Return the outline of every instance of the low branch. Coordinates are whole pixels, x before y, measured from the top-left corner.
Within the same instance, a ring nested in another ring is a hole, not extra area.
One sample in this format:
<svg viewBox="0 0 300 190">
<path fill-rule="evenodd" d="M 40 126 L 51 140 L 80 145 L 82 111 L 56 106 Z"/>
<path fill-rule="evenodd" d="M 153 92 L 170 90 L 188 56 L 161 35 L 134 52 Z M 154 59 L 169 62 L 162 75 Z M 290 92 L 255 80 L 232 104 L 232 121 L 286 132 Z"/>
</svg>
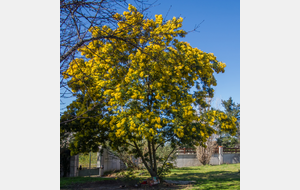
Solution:
<svg viewBox="0 0 300 190">
<path fill-rule="evenodd" d="M 137 44 L 134 44 L 128 41 L 127 39 L 115 36 L 116 35 L 109 35 L 105 36 L 94 37 L 87 39 L 83 39 L 81 40 L 71 48 L 64 54 L 60 56 L 60 62 L 64 61 L 67 57 L 68 57 L 79 48 L 85 44 L 87 42 L 94 41 L 92 40 L 109 39 L 114 39 L 121 40 L 132 45 L 137 48 L 140 49 L 140 48 L 135 45 Z"/>
<path fill-rule="evenodd" d="M 165 164 L 169 158 L 172 153 L 173 153 L 176 148 L 176 146 L 172 151 L 171 153 L 170 151 L 170 153 L 165 161 L 162 166 L 162 168 L 166 165 Z M 159 174 L 157 175 L 160 175 L 161 174 L 163 170 L 161 170 Z"/>
<path fill-rule="evenodd" d="M 142 153 L 138 147 L 138 146 L 134 140 L 135 149 L 136 148 L 139 154 L 140 155 L 143 162 L 148 171 L 150 171 L 149 167 Z"/>
</svg>

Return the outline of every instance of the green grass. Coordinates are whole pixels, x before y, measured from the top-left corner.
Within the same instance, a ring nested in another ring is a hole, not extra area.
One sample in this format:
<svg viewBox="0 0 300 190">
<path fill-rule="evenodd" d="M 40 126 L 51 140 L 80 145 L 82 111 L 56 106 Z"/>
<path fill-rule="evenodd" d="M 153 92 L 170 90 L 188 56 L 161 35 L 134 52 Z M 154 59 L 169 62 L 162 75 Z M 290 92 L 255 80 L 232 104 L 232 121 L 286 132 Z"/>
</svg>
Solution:
<svg viewBox="0 0 300 190">
<path fill-rule="evenodd" d="M 79 184 L 91 182 L 97 181 L 110 180 L 115 180 L 111 178 L 89 177 L 67 177 L 65 178 L 60 178 L 60 188 L 66 188 L 74 185 L 75 184 Z"/>
<path fill-rule="evenodd" d="M 191 189 L 203 189 L 207 190 L 214 189 L 240 189 L 240 174 L 239 172 L 240 168 L 240 164 L 223 164 L 225 165 L 209 166 L 202 166 L 182 168 L 172 170 L 172 173 L 165 178 L 168 180 L 182 180 L 186 181 L 192 180 L 196 182 Z"/>
<path fill-rule="evenodd" d="M 224 165 L 209 166 L 211 165 L 191 167 L 179 168 L 173 169 L 171 174 L 165 177 L 166 180 L 172 180 L 193 181 L 197 181 L 190 189 L 201 189 L 205 190 L 220 189 L 240 189 L 240 164 L 222 164 Z M 148 175 L 138 176 L 145 178 L 150 177 L 150 175 L 146 174 Z M 147 173 L 146 171 L 143 172 Z"/>
<path fill-rule="evenodd" d="M 236 189 L 240 189 L 240 164 L 224 164 L 222 165 L 211 166 L 209 165 L 205 166 L 201 166 L 180 168 L 173 169 L 171 174 L 165 177 L 166 180 L 175 180 L 192 181 L 196 181 L 196 183 L 186 189 L 197 189 L 208 190 L 217 189 L 215 190 L 224 189 L 229 189 L 231 190 Z M 71 178 L 61 178 L 61 187 L 65 187 L 72 184 L 77 183 L 84 183 L 93 181 L 108 180 L 114 180 L 114 178 L 108 179 L 110 178 L 82 177 L 75 177 Z M 143 179 L 149 178 L 150 176 L 146 170 L 139 170 L 134 172 L 136 177 Z M 146 173 L 141 176 L 137 175 L 142 172 Z"/>
</svg>

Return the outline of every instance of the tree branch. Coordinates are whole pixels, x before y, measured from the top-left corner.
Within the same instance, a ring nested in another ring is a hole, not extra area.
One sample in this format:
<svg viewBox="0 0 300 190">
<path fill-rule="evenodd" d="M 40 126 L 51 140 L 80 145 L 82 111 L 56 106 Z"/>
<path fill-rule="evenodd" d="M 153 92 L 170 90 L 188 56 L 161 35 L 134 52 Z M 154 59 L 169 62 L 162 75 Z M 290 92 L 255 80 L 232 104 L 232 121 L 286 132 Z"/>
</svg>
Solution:
<svg viewBox="0 0 300 190">
<path fill-rule="evenodd" d="M 165 164 L 170 156 L 174 151 L 176 148 L 176 146 L 172 151 L 172 153 L 171 151 L 167 158 L 163 164 L 162 168 L 166 165 Z M 158 174 L 159 176 L 162 172 L 162 170 L 161 170 L 159 174 Z"/>
<path fill-rule="evenodd" d="M 156 152 L 154 146 L 154 141 L 152 138 L 152 142 L 151 145 L 152 143 L 153 154 L 154 168 L 155 173 L 157 174 L 157 170 L 156 157 Z"/>
</svg>

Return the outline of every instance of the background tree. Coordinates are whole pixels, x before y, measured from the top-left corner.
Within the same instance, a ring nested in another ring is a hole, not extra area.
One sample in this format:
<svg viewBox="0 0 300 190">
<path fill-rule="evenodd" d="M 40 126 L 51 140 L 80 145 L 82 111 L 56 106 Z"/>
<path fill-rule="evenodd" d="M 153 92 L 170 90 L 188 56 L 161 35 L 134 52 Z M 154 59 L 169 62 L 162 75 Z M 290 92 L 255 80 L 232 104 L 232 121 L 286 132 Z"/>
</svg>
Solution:
<svg viewBox="0 0 300 190">
<path fill-rule="evenodd" d="M 236 118 L 235 124 L 237 128 L 236 134 L 233 136 L 229 134 L 231 133 L 225 133 L 220 130 L 219 131 L 219 138 L 217 138 L 217 142 L 219 146 L 222 146 L 230 148 L 239 147 L 240 147 L 240 104 L 237 104 L 233 102 L 232 97 L 231 97 L 227 100 L 222 100 L 222 106 L 224 107 L 225 111 L 224 111 L 227 116 Z"/>
<path fill-rule="evenodd" d="M 217 147 L 217 143 L 215 139 L 216 138 L 215 133 L 208 138 L 206 142 L 204 142 L 200 145 L 198 145 L 194 146 L 196 151 L 197 159 L 198 159 L 200 163 L 204 165 L 209 164 L 211 157 Z M 199 116 L 204 115 L 208 112 L 212 111 L 211 110 L 211 104 L 212 98 L 210 97 L 205 97 L 207 98 L 200 99 L 199 102 Z M 208 123 L 206 124 L 211 126 L 210 127 L 214 128 L 215 123 L 212 123 L 208 120 L 204 121 L 201 121 Z"/>
<path fill-rule="evenodd" d="M 75 92 L 81 95 L 83 100 L 89 99 L 90 103 L 86 105 L 80 104 L 84 109 L 99 103 L 103 104 L 97 126 L 92 125 L 88 128 L 89 132 L 77 130 L 76 135 L 82 139 L 88 140 L 87 144 L 82 144 L 75 138 L 71 146 L 72 155 L 84 150 L 81 146 L 97 147 L 99 142 L 88 138 L 95 134 L 95 138 L 107 139 L 112 150 L 117 150 L 121 147 L 132 147 L 132 153 L 141 158 L 144 165 L 153 178 L 162 175 L 163 169 L 168 163 L 168 157 L 175 151 L 176 147 L 183 144 L 192 145 L 199 142 L 203 145 L 212 134 L 216 132 L 212 127 L 217 120 L 222 123 L 221 130 L 235 134 L 235 117 L 229 117 L 221 111 L 208 111 L 199 117 L 191 104 L 200 104 L 205 97 L 213 97 L 213 88 L 216 84 L 214 73 L 224 72 L 225 64 L 216 60 L 215 56 L 211 53 L 206 53 L 196 48 L 191 47 L 188 43 L 178 41 L 177 36 L 184 37 L 187 33 L 181 29 L 183 18 L 174 18 L 163 23 L 162 15 L 156 15 L 155 19 L 145 19 L 143 14 L 130 4 L 128 10 L 121 15 L 117 13 L 113 16 L 118 22 L 115 30 L 108 26 L 94 27 L 90 29 L 93 38 L 105 34 L 114 34 L 116 38 L 104 41 L 94 40 L 79 50 L 86 58 L 76 59 L 71 62 L 67 71 L 63 73 L 64 77 L 69 80 L 68 85 Z M 159 147 L 164 146 L 168 142 L 173 149 L 163 162 L 162 167 L 158 167 L 156 154 Z M 140 148 L 143 141 L 148 147 L 146 154 Z M 196 84 L 196 91 L 192 93 L 190 89 Z M 118 39 L 128 39 L 126 41 Z"/>
<path fill-rule="evenodd" d="M 216 141 L 219 146 L 222 146 L 228 148 L 238 148 L 239 146 L 239 142 L 237 138 L 229 135 L 228 134 L 224 134 L 226 135 L 220 136 L 221 137 L 217 138 L 217 141 Z"/>
<path fill-rule="evenodd" d="M 214 152 L 217 147 L 217 141 L 216 143 L 215 139 L 214 135 L 213 135 L 208 138 L 209 139 L 205 142 L 205 146 L 196 146 L 196 152 L 197 158 L 201 164 L 206 165 L 210 163 L 211 156 L 212 156 Z"/>
<path fill-rule="evenodd" d="M 97 122 L 103 118 L 102 112 L 105 104 L 101 104 L 97 101 L 93 102 L 90 102 L 89 98 L 86 98 L 82 95 L 78 94 L 77 99 L 70 104 L 67 109 L 61 117 L 61 123 L 60 127 L 61 141 L 65 141 L 68 140 L 69 148 L 76 149 L 81 153 L 87 154 L 92 151 L 94 152 L 98 151 L 100 145 L 104 143 L 107 138 L 107 131 L 104 127 Z M 87 111 L 92 105 L 91 104 L 96 105 L 94 109 Z M 74 116 L 79 115 L 79 118 Z"/>
</svg>

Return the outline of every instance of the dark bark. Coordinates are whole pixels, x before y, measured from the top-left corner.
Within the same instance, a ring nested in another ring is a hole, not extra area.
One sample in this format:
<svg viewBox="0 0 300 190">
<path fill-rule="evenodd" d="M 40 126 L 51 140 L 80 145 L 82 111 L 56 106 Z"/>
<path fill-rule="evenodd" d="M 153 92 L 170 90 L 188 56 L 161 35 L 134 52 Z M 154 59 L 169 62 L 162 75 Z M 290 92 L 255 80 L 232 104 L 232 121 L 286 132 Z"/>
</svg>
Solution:
<svg viewBox="0 0 300 190">
<path fill-rule="evenodd" d="M 154 171 L 150 169 L 144 157 L 144 156 L 140 150 L 137 144 L 136 143 L 135 141 L 134 143 L 136 150 L 137 148 L 138 153 L 141 158 L 143 163 L 148 171 L 152 177 L 155 177 L 156 175 L 156 173 L 152 172 Z"/>
<path fill-rule="evenodd" d="M 153 165 L 152 154 L 151 147 L 149 139 L 147 142 L 148 144 L 149 153 L 150 163 L 150 167 L 153 172 Z"/>
<path fill-rule="evenodd" d="M 157 174 L 157 169 L 156 156 L 156 152 L 153 138 L 152 141 L 152 146 L 153 154 L 154 168 L 155 173 Z"/>
</svg>

